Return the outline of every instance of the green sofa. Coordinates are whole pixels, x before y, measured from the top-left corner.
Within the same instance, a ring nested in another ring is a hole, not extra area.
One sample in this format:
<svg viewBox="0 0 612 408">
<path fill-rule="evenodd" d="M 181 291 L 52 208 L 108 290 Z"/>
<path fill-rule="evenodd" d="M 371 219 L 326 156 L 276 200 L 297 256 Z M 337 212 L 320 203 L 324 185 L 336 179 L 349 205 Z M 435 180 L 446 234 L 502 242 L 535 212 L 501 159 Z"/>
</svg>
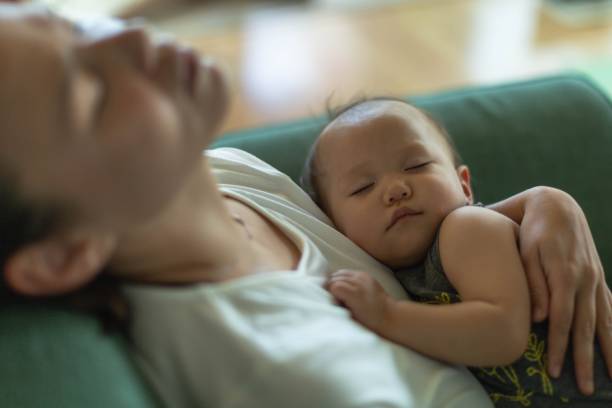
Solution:
<svg viewBox="0 0 612 408">
<path fill-rule="evenodd" d="M 566 190 L 581 203 L 590 222 L 609 281 L 612 276 L 612 241 L 606 238 L 612 230 L 612 211 L 607 211 L 608 199 L 612 200 L 612 183 L 607 182 L 612 173 L 612 107 L 608 98 L 594 85 L 582 76 L 570 74 L 496 86 L 472 88 L 416 97 L 413 101 L 443 121 L 455 139 L 459 150 L 472 170 L 477 199 L 484 202 L 492 202 L 534 185 L 550 185 Z M 89 317 L 63 310 L 53 310 L 32 306 L 4 304 L 0 311 L 0 407 L 23 408 L 35 407 L 82 408 L 152 407 L 160 405 L 131 361 L 126 343 L 120 337 L 103 335 L 96 321 Z M 242 148 L 253 153 L 297 179 L 307 150 L 324 122 L 324 118 L 310 118 L 278 126 L 243 131 L 227 135 L 216 142 L 214 146 L 229 146 Z"/>
</svg>

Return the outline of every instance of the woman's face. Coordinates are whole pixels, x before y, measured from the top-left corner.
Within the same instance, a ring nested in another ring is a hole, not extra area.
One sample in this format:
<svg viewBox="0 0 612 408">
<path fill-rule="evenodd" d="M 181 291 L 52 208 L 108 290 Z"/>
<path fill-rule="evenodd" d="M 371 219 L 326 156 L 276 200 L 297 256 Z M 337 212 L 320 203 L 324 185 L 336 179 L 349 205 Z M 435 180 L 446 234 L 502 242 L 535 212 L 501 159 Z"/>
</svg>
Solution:
<svg viewBox="0 0 612 408">
<path fill-rule="evenodd" d="M 77 31 L 71 24 L 39 8 L 0 5 L 0 163 L 14 173 L 23 192 L 29 197 L 70 203 L 82 217 L 115 224 L 144 221 L 164 208 L 201 162 L 201 150 L 209 144 L 223 117 L 227 106 L 227 94 L 223 77 L 215 66 L 203 64 L 190 52 L 172 43 L 155 44 L 143 30 L 129 29 L 94 38 L 90 33 Z"/>
</svg>

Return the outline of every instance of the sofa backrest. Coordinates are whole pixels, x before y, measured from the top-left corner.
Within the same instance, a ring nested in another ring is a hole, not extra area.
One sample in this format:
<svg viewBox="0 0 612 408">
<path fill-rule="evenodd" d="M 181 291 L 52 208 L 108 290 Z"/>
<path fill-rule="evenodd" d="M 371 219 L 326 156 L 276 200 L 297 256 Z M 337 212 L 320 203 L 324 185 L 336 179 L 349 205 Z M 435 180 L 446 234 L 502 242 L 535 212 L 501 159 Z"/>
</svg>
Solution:
<svg viewBox="0 0 612 408">
<path fill-rule="evenodd" d="M 583 208 L 589 220 L 609 281 L 612 282 L 612 240 L 607 238 L 612 232 L 612 211 L 608 210 L 612 196 L 612 183 L 608 182 L 612 174 L 612 104 L 599 88 L 586 78 L 576 73 L 495 86 L 470 88 L 411 98 L 411 102 L 429 112 L 444 124 L 454 140 L 465 162 L 471 168 L 476 199 L 485 203 L 491 203 L 533 186 L 546 185 L 560 188 L 573 195 Z M 252 153 L 298 180 L 306 155 L 313 141 L 326 122 L 323 118 L 312 118 L 278 126 L 228 134 L 214 145 L 239 147 Z"/>
</svg>

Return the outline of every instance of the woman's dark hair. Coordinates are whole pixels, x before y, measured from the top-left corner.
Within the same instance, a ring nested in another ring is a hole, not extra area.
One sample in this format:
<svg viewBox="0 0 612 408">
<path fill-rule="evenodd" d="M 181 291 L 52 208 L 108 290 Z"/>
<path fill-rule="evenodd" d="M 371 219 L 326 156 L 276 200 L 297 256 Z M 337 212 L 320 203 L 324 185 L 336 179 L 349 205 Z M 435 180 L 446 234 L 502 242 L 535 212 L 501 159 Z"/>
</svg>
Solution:
<svg viewBox="0 0 612 408">
<path fill-rule="evenodd" d="M 127 323 L 128 313 L 127 304 L 121 295 L 116 282 L 105 273 L 98 274 L 97 278 L 83 288 L 71 294 L 40 299 L 26 296 L 17 293 L 8 286 L 4 276 L 5 265 L 9 258 L 18 250 L 27 244 L 36 242 L 49 236 L 61 229 L 70 221 L 68 207 L 59 203 L 45 202 L 37 202 L 27 198 L 20 192 L 16 178 L 6 171 L 1 171 L 0 176 L 0 269 L 0 304 L 13 303 L 38 303 L 42 305 L 54 307 L 67 307 L 92 314 L 99 318 L 105 331 L 125 331 Z"/>
<path fill-rule="evenodd" d="M 426 111 L 415 106 L 404 99 L 391 96 L 378 96 L 376 97 L 360 97 L 348 103 L 334 108 L 328 103 L 326 108 L 327 120 L 325 124 L 322 128 L 310 149 L 305 162 L 300 179 L 301 186 L 309 195 L 318 206 L 323 208 L 323 203 L 321 198 L 319 180 L 318 164 L 316 159 L 319 139 L 323 131 L 334 121 L 345 113 L 367 102 L 384 101 L 394 101 L 403 103 L 416 109 L 424 115 L 433 125 L 443 137 L 451 153 L 454 165 L 456 167 L 460 166 L 463 162 L 450 135 L 442 124 L 430 114 Z"/>
</svg>

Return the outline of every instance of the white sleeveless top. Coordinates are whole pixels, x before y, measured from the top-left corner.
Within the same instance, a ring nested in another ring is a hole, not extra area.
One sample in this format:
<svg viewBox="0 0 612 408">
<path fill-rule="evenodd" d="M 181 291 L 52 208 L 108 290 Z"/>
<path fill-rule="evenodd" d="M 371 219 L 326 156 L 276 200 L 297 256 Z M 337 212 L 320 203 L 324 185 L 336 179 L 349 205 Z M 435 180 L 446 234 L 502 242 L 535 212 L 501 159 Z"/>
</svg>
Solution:
<svg viewBox="0 0 612 408">
<path fill-rule="evenodd" d="M 329 221 L 303 191 L 286 176 L 253 156 L 235 149 L 218 149 L 207 153 L 222 191 L 254 208 L 285 232 L 301 251 L 301 258 L 295 271 L 266 272 L 216 284 L 201 284 L 180 288 L 131 285 L 125 289 L 134 307 L 133 335 L 137 361 L 167 407 L 243 407 L 248 408 L 313 407 L 488 407 L 493 406 L 482 388 L 465 369 L 440 363 L 379 337 L 351 319 L 349 312 L 335 303 L 332 297 L 322 286 L 329 272 L 341 268 L 368 270 L 395 297 L 405 297 L 404 292 L 388 270 L 331 227 Z"/>
</svg>

